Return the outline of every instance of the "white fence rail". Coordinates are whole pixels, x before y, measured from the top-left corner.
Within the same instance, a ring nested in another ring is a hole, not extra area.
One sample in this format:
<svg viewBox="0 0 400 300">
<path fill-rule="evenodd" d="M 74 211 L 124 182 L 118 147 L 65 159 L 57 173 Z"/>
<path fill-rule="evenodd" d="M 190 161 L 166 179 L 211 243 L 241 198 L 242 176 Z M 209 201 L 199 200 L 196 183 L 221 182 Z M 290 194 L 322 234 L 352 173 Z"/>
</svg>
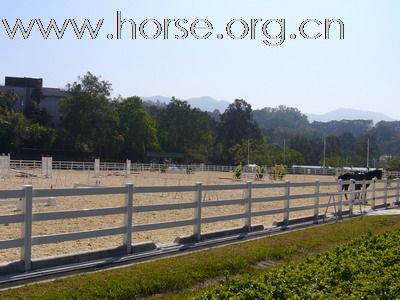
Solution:
<svg viewBox="0 0 400 300">
<path fill-rule="evenodd" d="M 20 213 L 0 216 L 0 224 L 21 223 L 21 236 L 16 239 L 0 241 L 0 249 L 20 248 L 21 259 L 24 263 L 25 270 L 30 270 L 32 261 L 32 246 L 91 238 L 116 235 L 123 235 L 122 244 L 128 254 L 132 252 L 132 233 L 185 226 L 193 226 L 193 236 L 200 240 L 203 224 L 225 221 L 238 220 L 243 220 L 244 227 L 250 228 L 254 217 L 274 215 L 282 215 L 282 226 L 288 226 L 290 212 L 299 211 L 314 211 L 310 216 L 317 223 L 320 216 L 320 212 L 334 205 L 336 216 L 340 218 L 344 214 L 343 205 L 348 205 L 347 213 L 351 216 L 353 212 L 353 202 L 358 194 L 366 196 L 363 200 L 371 201 L 371 207 L 375 209 L 377 199 L 384 204 L 378 205 L 386 207 L 391 201 L 399 205 L 400 189 L 400 180 L 371 181 L 351 182 L 291 182 L 256 184 L 249 182 L 245 184 L 223 185 L 203 185 L 199 183 L 189 186 L 136 186 L 130 184 L 120 187 L 73 188 L 53 189 L 34 189 L 30 184 L 19 190 L 0 190 L 0 202 L 12 199 L 21 199 L 22 204 Z M 123 226 L 103 229 L 38 236 L 32 236 L 32 222 L 74 218 L 91 217 L 122 214 L 125 216 Z M 34 213 L 32 207 L 36 198 L 42 198 L 72 196 L 117 195 L 125 194 L 125 205 L 118 207 L 100 208 L 80 210 L 42 212 Z M 193 209 L 193 218 L 145 224 L 134 224 L 134 214 L 144 212 L 156 212 L 183 209 Z M 194 200 L 179 203 L 136 205 L 133 197 L 139 194 L 162 193 L 176 193 L 179 192 L 193 192 Z M 214 200 L 204 201 L 203 193 L 224 190 L 237 190 L 244 191 L 244 197 L 240 199 Z M 206 208 L 233 205 L 243 205 L 243 212 L 233 214 L 203 217 L 201 209 Z M 279 187 L 285 192 L 280 196 L 254 197 L 253 192 L 260 189 L 270 189 Z M 255 210 L 254 203 L 283 202 L 282 208 L 277 208 L 266 210 Z M 291 194 L 291 189 L 298 187 L 314 187 L 314 193 Z M 312 204 L 300 206 L 295 206 L 295 201 L 300 199 L 313 199 Z M 336 197 L 337 201 L 321 203 L 320 197 Z M 337 192 L 320 192 L 320 188 L 334 186 Z M 345 184 L 349 184 L 349 191 L 343 192 L 341 187 Z M 355 190 L 356 184 L 362 185 L 361 190 Z M 343 195 L 350 195 L 348 201 Z M 377 187 L 377 183 L 384 187 Z M 366 189 L 368 183 L 370 189 Z"/>
<path fill-rule="evenodd" d="M 197 164 L 159 164 L 137 163 L 131 163 L 129 160 L 130 171 L 157 171 L 161 172 L 169 167 L 178 169 L 191 171 L 222 172 L 233 172 L 236 167 L 234 166 L 213 165 Z M 286 173 L 292 175 L 309 175 L 336 176 L 340 175 L 340 169 L 330 168 L 318 168 L 296 167 L 286 167 Z M 64 161 L 52 161 L 52 168 L 56 170 L 95 170 L 95 162 L 93 161 L 86 162 Z M 42 168 L 42 161 L 38 160 L 10 160 L 10 167 L 13 169 L 38 169 Z M 100 162 L 100 171 L 122 171 L 126 172 L 127 164 L 125 163 L 111 162 Z M 400 171 L 390 171 L 390 176 L 393 178 L 400 178 Z M 273 168 L 266 168 L 268 174 L 273 173 Z"/>
<path fill-rule="evenodd" d="M 200 164 L 192 164 L 188 165 L 180 164 L 156 164 L 134 163 L 130 163 L 130 167 L 131 171 L 160 171 L 164 170 L 169 167 L 177 168 L 184 170 L 189 169 L 193 171 L 208 171 L 229 172 L 233 171 L 235 167 L 231 166 L 208 165 Z M 64 170 L 95 170 L 95 162 L 85 162 L 63 161 L 53 161 L 53 169 Z M 16 169 L 32 169 L 41 168 L 42 162 L 38 160 L 11 160 L 11 168 Z M 107 162 L 100 162 L 100 171 L 122 171 L 126 170 L 127 163 Z"/>
<path fill-rule="evenodd" d="M 160 172 L 168 168 L 172 168 L 176 170 L 189 171 L 222 172 L 234 172 L 235 166 L 212 165 L 198 164 L 192 164 L 188 165 L 182 164 L 156 164 L 134 163 L 130 163 L 130 171 L 158 171 Z M 330 168 L 313 168 L 289 167 L 285 170 L 287 174 L 302 175 L 318 175 L 337 176 L 337 170 Z M 54 170 L 95 170 L 95 161 L 91 162 L 57 161 L 53 161 L 52 166 Z M 16 169 L 34 169 L 42 167 L 42 162 L 38 160 L 11 160 L 11 168 Z M 127 165 L 126 163 L 100 162 L 100 171 L 126 171 Z M 271 167 L 266 169 L 269 174 L 273 172 Z"/>
</svg>

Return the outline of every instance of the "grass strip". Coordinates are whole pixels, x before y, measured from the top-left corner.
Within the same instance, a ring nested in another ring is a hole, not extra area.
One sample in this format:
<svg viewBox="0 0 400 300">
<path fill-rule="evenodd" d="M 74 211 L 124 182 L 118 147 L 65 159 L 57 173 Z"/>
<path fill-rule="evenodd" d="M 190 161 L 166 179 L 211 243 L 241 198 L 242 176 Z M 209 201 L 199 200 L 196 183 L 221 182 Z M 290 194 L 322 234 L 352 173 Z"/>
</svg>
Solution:
<svg viewBox="0 0 400 300">
<path fill-rule="evenodd" d="M 0 299 L 135 299 L 148 297 L 159 294 L 166 294 L 188 289 L 187 295 L 192 294 L 190 287 L 199 286 L 203 283 L 218 278 L 223 278 L 228 274 L 233 275 L 254 272 L 254 266 L 263 261 L 271 261 L 279 263 L 303 258 L 307 256 L 325 251 L 369 232 L 376 234 L 400 229 L 400 216 L 366 216 L 291 232 L 236 244 L 148 262 L 100 272 L 90 273 L 22 287 L 0 292 Z M 181 292 L 179 298 L 185 298 L 185 292 Z"/>
</svg>

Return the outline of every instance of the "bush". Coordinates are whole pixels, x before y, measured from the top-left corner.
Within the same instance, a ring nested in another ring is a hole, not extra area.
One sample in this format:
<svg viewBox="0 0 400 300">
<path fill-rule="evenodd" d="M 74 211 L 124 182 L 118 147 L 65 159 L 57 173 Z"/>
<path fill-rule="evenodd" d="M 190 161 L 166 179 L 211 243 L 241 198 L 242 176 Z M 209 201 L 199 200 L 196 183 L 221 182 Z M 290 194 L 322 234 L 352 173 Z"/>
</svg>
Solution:
<svg viewBox="0 0 400 300">
<path fill-rule="evenodd" d="M 400 283 L 398 279 L 400 272 L 400 231 L 378 235 L 368 234 L 343 246 L 339 246 L 325 254 L 311 257 L 299 262 L 280 266 L 270 270 L 258 278 L 250 278 L 238 280 L 227 280 L 223 282 L 214 290 L 204 295 L 199 299 L 327 299 L 341 299 L 345 298 L 358 299 L 398 299 L 400 292 Z"/>
</svg>

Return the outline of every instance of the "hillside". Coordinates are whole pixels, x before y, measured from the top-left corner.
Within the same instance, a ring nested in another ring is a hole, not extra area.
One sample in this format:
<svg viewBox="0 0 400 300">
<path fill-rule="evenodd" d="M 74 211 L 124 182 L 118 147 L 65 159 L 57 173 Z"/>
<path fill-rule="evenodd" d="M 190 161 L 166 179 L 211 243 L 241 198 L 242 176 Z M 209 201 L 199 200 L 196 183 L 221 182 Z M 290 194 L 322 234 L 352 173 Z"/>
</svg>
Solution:
<svg viewBox="0 0 400 300">
<path fill-rule="evenodd" d="M 225 109 L 229 106 L 230 102 L 219 100 L 217 100 L 211 97 L 207 96 L 202 96 L 200 97 L 194 97 L 187 99 L 182 99 L 183 101 L 187 101 L 191 106 L 199 109 L 203 111 L 213 112 L 214 110 L 218 110 L 221 112 L 225 111 Z M 165 103 L 168 104 L 170 101 L 172 97 L 158 96 L 152 96 L 150 97 L 142 97 L 143 100 L 146 101 Z"/>
<path fill-rule="evenodd" d="M 310 122 L 316 121 L 321 122 L 327 122 L 335 120 L 337 121 L 346 120 L 372 120 L 375 124 L 381 121 L 394 121 L 396 120 L 382 113 L 375 112 L 364 110 L 360 110 L 348 108 L 340 108 L 335 110 L 328 112 L 324 114 L 306 114 Z"/>
</svg>

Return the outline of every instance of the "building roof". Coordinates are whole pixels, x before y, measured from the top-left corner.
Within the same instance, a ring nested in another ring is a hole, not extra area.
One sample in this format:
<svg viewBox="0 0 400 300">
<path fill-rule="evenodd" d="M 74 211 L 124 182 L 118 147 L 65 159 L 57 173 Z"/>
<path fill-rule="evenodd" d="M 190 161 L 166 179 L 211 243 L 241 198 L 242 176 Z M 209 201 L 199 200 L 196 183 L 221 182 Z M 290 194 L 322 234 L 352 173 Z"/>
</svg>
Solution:
<svg viewBox="0 0 400 300">
<path fill-rule="evenodd" d="M 42 88 L 43 86 L 43 79 L 39 78 L 15 77 L 7 77 L 9 76 L 5 77 L 5 86 L 13 87 L 17 87 L 36 88 Z"/>
<path fill-rule="evenodd" d="M 67 91 L 57 88 L 48 88 L 44 87 L 43 89 L 42 87 L 42 97 L 65 97 L 67 95 Z"/>
</svg>

